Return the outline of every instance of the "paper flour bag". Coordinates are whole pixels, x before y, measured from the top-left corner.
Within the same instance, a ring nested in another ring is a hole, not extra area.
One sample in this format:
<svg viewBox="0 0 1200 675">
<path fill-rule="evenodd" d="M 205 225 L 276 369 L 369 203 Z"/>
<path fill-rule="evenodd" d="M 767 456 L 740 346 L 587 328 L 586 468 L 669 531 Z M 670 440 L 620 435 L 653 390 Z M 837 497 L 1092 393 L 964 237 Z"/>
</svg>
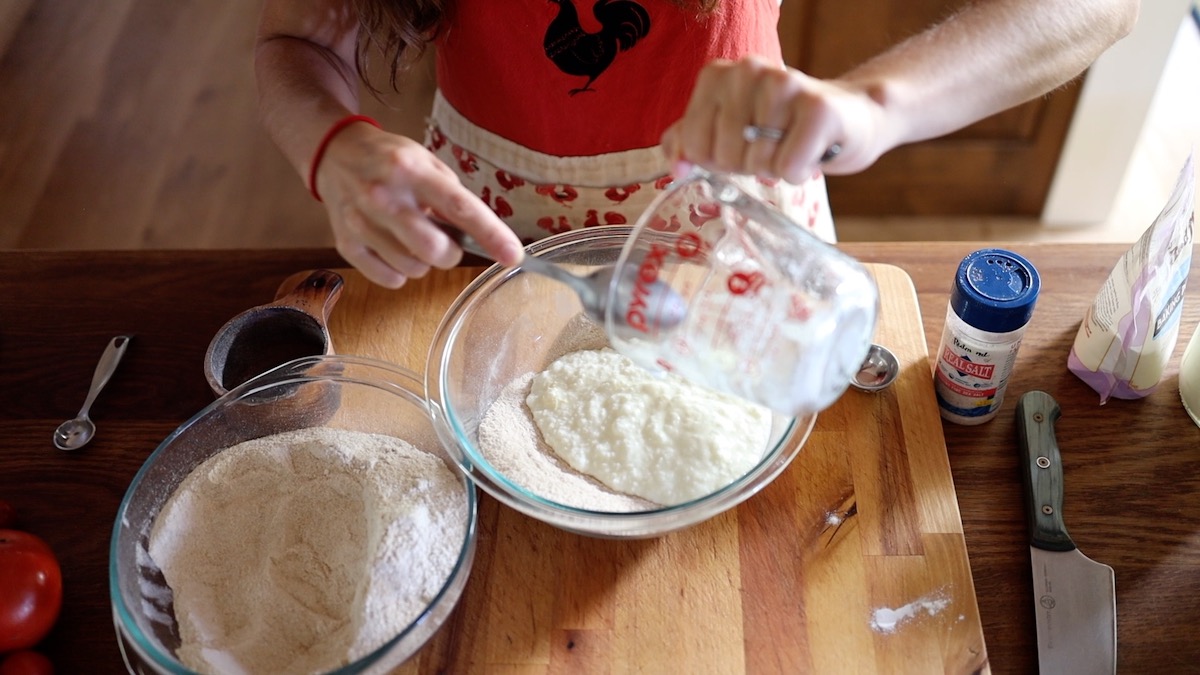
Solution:
<svg viewBox="0 0 1200 675">
<path fill-rule="evenodd" d="M 1081 323 L 1068 358 L 1068 368 L 1101 395 L 1102 405 L 1111 397 L 1130 399 L 1145 397 L 1155 389 L 1176 344 L 1186 283 L 1191 264 L 1195 205 L 1195 179 L 1193 157 L 1190 153 L 1168 202 L 1152 224 L 1116 264 Z"/>
</svg>

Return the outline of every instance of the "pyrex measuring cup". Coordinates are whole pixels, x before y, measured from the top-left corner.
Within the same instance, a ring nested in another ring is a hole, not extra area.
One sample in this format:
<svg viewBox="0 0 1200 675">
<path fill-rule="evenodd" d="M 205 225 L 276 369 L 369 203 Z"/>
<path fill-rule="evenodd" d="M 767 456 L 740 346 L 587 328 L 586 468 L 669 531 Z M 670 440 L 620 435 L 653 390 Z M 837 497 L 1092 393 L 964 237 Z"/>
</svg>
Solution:
<svg viewBox="0 0 1200 675">
<path fill-rule="evenodd" d="M 860 263 L 821 240 L 777 210 L 749 194 L 730 177 L 698 171 L 665 191 L 639 219 L 617 262 L 619 283 L 611 285 L 605 324 L 612 346 L 646 369 L 673 372 L 693 382 L 748 399 L 778 411 L 796 415 L 817 412 L 831 405 L 846 389 L 868 353 L 876 323 L 879 299 L 876 283 Z M 667 283 L 687 308 L 682 321 L 660 322 L 648 285 L 657 282 Z"/>
</svg>

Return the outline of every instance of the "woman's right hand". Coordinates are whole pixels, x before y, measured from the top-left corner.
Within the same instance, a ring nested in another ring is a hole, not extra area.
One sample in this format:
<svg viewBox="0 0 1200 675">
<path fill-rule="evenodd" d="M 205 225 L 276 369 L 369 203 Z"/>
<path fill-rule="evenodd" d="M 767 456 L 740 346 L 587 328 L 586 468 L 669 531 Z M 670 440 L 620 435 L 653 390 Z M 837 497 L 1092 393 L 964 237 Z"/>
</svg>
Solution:
<svg viewBox="0 0 1200 675">
<path fill-rule="evenodd" d="M 339 253 L 373 282 L 388 288 L 398 288 L 410 278 L 421 278 L 433 268 L 449 269 L 461 262 L 462 250 L 428 217 L 432 212 L 474 238 L 499 264 L 516 265 L 523 259 L 523 248 L 516 234 L 481 200 L 461 184 L 458 175 L 418 142 L 362 123 L 354 123 L 337 133 L 330 141 L 321 161 L 314 181 L 326 207 Z"/>
</svg>

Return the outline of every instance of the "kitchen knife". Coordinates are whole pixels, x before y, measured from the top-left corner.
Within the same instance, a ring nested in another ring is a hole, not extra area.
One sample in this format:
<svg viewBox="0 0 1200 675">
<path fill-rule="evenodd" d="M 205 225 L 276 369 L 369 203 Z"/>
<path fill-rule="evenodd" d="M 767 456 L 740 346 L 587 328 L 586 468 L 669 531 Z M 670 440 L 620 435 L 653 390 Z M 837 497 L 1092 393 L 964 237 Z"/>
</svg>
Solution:
<svg viewBox="0 0 1200 675">
<path fill-rule="evenodd" d="M 1110 674 L 1116 672 L 1116 630 L 1115 577 L 1111 567 L 1092 561 L 1079 551 L 1065 529 L 1062 517 L 1063 470 L 1053 425 L 1060 416 L 1060 409 L 1055 399 L 1045 392 L 1031 391 L 1022 396 L 1017 405 L 1018 438 L 1023 462 L 1022 473 L 1028 518 L 1040 673 L 1049 674 Z"/>
</svg>

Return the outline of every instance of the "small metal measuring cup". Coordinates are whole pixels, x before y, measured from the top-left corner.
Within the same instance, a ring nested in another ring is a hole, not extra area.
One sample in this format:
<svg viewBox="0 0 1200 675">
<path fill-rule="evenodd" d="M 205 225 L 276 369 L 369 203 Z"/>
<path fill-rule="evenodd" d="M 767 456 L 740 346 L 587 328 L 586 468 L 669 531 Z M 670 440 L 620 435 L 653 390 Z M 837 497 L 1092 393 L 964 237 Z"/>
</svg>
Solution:
<svg viewBox="0 0 1200 675">
<path fill-rule="evenodd" d="M 204 361 L 204 370 L 207 381 L 217 396 L 276 366 L 303 356 L 330 355 L 335 353 L 328 329 L 329 316 L 343 288 L 343 278 L 335 272 L 322 269 L 310 272 L 297 282 L 298 274 L 288 278 L 280 287 L 273 302 L 250 308 L 230 319 L 216 334 L 210 343 Z"/>
</svg>

